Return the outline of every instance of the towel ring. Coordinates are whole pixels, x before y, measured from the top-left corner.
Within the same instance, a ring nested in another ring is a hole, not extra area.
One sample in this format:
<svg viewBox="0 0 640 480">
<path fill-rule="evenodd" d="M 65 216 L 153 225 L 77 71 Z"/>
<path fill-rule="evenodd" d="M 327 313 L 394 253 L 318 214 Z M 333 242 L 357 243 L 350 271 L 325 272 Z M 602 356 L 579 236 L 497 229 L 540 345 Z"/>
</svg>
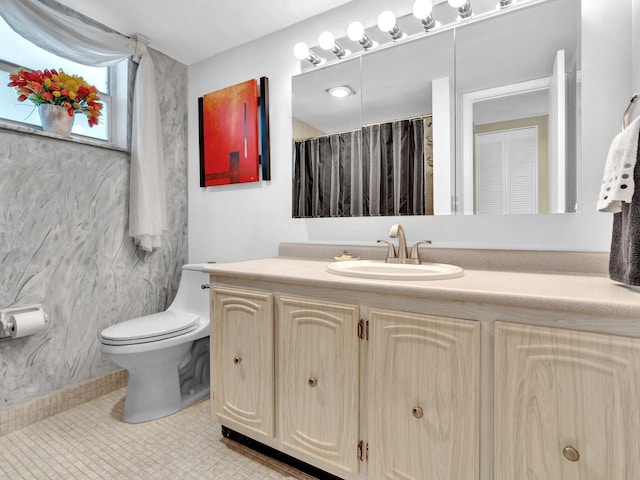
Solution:
<svg viewBox="0 0 640 480">
<path fill-rule="evenodd" d="M 638 93 L 634 93 L 636 94 L 633 94 L 630 100 L 629 104 L 626 109 L 623 116 L 623 130 L 629 125 L 630 117 L 632 113 L 636 103 L 640 100 L 640 94 Z"/>
</svg>

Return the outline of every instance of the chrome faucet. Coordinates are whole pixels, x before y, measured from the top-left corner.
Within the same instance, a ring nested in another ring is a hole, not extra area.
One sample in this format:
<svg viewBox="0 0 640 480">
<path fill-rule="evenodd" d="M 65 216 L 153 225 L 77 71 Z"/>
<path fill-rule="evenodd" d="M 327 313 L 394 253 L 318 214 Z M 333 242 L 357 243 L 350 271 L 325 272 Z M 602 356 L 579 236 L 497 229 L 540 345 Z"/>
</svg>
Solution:
<svg viewBox="0 0 640 480">
<path fill-rule="evenodd" d="M 393 224 L 389 232 L 389 237 L 394 238 L 398 238 L 398 245 L 397 250 L 393 243 L 385 240 L 378 240 L 378 243 L 387 243 L 389 247 L 386 259 L 386 263 L 416 264 L 422 264 L 419 249 L 419 244 L 431 244 L 431 242 L 425 240 L 416 242 L 411 249 L 411 253 L 409 256 L 404 230 L 400 224 Z"/>
<path fill-rule="evenodd" d="M 405 234 L 403 229 L 400 224 L 393 224 L 388 234 L 390 238 L 398 238 L 397 259 L 397 263 L 407 263 L 408 254 Z"/>
</svg>

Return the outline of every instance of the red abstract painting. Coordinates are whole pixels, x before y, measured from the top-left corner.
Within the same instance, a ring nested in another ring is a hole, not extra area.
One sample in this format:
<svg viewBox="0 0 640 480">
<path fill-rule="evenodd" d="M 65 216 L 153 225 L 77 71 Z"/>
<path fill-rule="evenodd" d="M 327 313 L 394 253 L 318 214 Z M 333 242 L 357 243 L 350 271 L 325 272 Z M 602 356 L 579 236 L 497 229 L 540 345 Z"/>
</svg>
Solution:
<svg viewBox="0 0 640 480">
<path fill-rule="evenodd" d="M 258 111 L 259 96 L 257 80 L 254 79 L 204 95 L 199 100 L 200 126 L 200 181 L 201 187 L 247 182 L 259 182 Z"/>
</svg>

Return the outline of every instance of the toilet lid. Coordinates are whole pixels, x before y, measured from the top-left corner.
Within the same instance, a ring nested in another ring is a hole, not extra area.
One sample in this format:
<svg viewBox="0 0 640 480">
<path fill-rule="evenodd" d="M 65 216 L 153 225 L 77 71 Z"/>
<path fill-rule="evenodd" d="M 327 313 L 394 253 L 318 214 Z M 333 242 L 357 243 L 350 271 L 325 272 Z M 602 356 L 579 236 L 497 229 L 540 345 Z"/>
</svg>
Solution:
<svg viewBox="0 0 640 480">
<path fill-rule="evenodd" d="M 199 316 L 195 314 L 186 312 L 177 312 L 170 310 L 129 320 L 111 326 L 102 331 L 101 336 L 102 343 L 109 345 L 128 345 L 133 344 L 146 343 L 170 338 L 187 333 L 196 329 L 199 324 Z"/>
</svg>

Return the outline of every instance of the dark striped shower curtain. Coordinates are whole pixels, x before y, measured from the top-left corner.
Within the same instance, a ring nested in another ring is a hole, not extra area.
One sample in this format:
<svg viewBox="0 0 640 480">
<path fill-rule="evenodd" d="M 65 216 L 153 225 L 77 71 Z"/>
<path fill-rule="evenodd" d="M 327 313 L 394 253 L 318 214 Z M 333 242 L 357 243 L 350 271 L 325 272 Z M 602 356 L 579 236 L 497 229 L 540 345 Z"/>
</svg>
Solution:
<svg viewBox="0 0 640 480">
<path fill-rule="evenodd" d="M 364 126 L 359 130 L 294 141 L 293 216 L 297 218 L 324 217 L 410 215 L 433 214 L 431 116 Z"/>
</svg>

